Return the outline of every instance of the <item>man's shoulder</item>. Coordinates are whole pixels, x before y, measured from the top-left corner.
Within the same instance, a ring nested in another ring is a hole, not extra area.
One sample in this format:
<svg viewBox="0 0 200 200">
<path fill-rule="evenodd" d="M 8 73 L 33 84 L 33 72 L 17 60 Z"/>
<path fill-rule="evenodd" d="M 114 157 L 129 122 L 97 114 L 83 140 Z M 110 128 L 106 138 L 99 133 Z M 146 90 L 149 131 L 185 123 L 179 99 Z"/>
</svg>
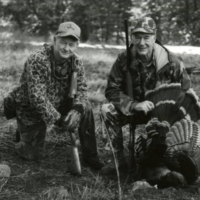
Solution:
<svg viewBox="0 0 200 200">
<path fill-rule="evenodd" d="M 116 62 L 119 64 L 116 64 L 120 66 L 120 69 L 122 67 L 123 69 L 126 65 L 127 61 L 127 52 L 125 51 L 121 52 L 117 55 L 117 57 Z"/>
<path fill-rule="evenodd" d="M 179 63 L 181 63 L 179 62 L 183 60 L 182 59 L 180 55 L 179 54 L 175 54 L 175 53 L 171 51 L 167 48 L 161 45 L 156 43 L 156 47 L 159 47 L 159 50 L 162 51 L 164 50 L 164 52 L 165 50 L 168 56 L 168 58 L 171 62 L 172 61 Z"/>
<path fill-rule="evenodd" d="M 176 63 L 181 63 L 179 62 L 183 61 L 181 55 L 177 54 L 176 54 L 170 51 L 169 54 L 171 61 L 172 61 Z"/>
<path fill-rule="evenodd" d="M 48 44 L 44 44 L 43 46 L 31 54 L 29 55 L 28 59 L 27 59 L 29 63 L 35 63 L 33 64 L 41 63 L 39 64 L 45 63 L 43 64 L 50 63 L 52 54 L 51 47 L 52 46 Z"/>
<path fill-rule="evenodd" d="M 156 61 L 157 67 L 157 71 L 158 71 L 165 66 L 169 66 L 173 65 L 174 66 L 178 66 L 176 67 L 180 66 L 181 61 L 182 61 L 181 57 L 177 54 L 174 53 L 170 51 L 165 47 L 162 45 L 156 43 L 154 46 L 154 57 Z"/>
<path fill-rule="evenodd" d="M 125 51 L 121 52 L 118 54 L 118 59 L 121 60 L 126 60 L 127 58 L 127 52 Z"/>
<path fill-rule="evenodd" d="M 118 53 L 117 57 L 113 65 L 112 70 L 115 70 L 117 68 L 121 71 L 125 71 L 126 66 L 127 62 L 127 55 L 126 51 L 124 51 L 119 53 Z"/>
<path fill-rule="evenodd" d="M 78 62 L 81 62 L 82 64 L 82 57 L 76 53 L 73 53 L 72 59 Z"/>
<path fill-rule="evenodd" d="M 77 68 L 82 68 L 83 66 L 83 62 L 81 57 L 77 54 L 73 53 L 72 60 L 72 66 L 75 71 L 79 69 Z"/>
</svg>

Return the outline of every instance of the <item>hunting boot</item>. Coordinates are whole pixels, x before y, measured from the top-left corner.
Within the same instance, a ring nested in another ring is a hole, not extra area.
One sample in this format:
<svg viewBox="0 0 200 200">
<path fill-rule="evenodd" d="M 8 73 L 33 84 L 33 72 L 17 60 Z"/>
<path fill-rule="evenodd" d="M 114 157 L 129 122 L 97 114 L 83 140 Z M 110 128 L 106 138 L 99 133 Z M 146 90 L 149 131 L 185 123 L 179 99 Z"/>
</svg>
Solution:
<svg viewBox="0 0 200 200">
<path fill-rule="evenodd" d="M 100 160 L 98 156 L 92 156 L 88 157 L 83 157 L 83 161 L 90 167 L 97 170 L 103 169 L 101 168 L 104 167 L 104 163 Z"/>
<path fill-rule="evenodd" d="M 123 151 L 117 151 L 119 152 L 115 152 L 115 156 L 118 170 L 120 171 L 118 172 L 123 172 L 128 171 L 128 167 Z M 117 173 L 115 163 L 111 163 L 113 164 L 104 167 L 100 170 L 100 174 L 105 175 L 112 175 Z"/>
<path fill-rule="evenodd" d="M 98 155 L 96 139 L 95 126 L 94 116 L 93 113 L 92 108 L 89 102 L 88 101 L 84 108 L 84 114 L 81 119 L 80 126 L 78 130 L 79 131 L 79 135 L 82 151 L 82 156 L 84 163 L 88 165 L 89 167 L 94 169 L 99 170 L 103 167 L 104 167 L 104 163 L 99 159 Z"/>
</svg>

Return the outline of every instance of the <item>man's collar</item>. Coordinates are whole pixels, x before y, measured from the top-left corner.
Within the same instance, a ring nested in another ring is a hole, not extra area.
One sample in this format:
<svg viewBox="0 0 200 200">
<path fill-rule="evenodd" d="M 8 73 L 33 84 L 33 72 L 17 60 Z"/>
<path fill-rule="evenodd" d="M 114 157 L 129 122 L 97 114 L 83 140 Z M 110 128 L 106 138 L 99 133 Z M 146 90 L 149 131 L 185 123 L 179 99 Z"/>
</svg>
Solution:
<svg viewBox="0 0 200 200">
<path fill-rule="evenodd" d="M 160 45 L 156 43 L 154 45 L 153 51 L 154 49 L 153 56 L 153 63 L 156 67 L 156 71 L 158 71 L 164 66 L 168 63 L 169 63 L 168 56 L 168 52 Z M 136 53 L 133 47 L 133 44 L 131 47 L 132 55 L 131 53 L 131 58 L 136 60 L 136 62 L 140 62 L 139 61 L 137 58 Z"/>
<path fill-rule="evenodd" d="M 150 67 L 153 63 L 154 67 L 156 64 L 155 60 L 154 49 L 152 53 L 152 58 L 151 59 L 146 66 L 146 67 Z M 144 64 L 144 61 L 140 60 L 139 56 L 137 55 L 139 54 L 136 54 L 136 58 L 140 63 Z"/>
<path fill-rule="evenodd" d="M 155 64 L 158 72 L 163 66 L 165 66 L 168 62 L 169 64 L 168 53 L 163 47 L 156 43 L 154 44 L 154 48 Z"/>
</svg>

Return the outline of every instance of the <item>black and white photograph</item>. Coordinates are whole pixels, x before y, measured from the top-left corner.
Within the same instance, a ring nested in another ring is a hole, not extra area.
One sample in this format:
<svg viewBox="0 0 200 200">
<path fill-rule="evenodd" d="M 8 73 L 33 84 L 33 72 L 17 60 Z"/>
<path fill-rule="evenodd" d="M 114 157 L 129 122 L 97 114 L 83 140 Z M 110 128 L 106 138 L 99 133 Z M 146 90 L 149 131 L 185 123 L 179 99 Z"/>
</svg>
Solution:
<svg viewBox="0 0 200 200">
<path fill-rule="evenodd" d="M 200 200 L 200 34 L 200 0 L 48 0 L 0 0 L 0 200 Z"/>
</svg>

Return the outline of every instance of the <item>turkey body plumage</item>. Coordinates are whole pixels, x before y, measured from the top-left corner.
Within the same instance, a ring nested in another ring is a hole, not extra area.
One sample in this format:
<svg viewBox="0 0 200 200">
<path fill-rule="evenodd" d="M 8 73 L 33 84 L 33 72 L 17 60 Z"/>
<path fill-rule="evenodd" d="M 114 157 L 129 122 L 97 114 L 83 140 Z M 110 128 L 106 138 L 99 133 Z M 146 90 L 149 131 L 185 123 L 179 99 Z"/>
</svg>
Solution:
<svg viewBox="0 0 200 200">
<path fill-rule="evenodd" d="M 138 170 L 141 179 L 146 179 L 149 183 L 153 185 L 157 184 L 159 188 L 174 186 L 182 186 L 194 183 L 198 178 L 200 171 L 200 127 L 197 122 L 200 118 L 200 106 L 198 97 L 192 89 L 190 89 L 186 92 L 182 91 L 180 83 L 174 84 L 167 84 L 159 87 L 146 93 L 146 99 L 154 103 L 155 107 L 151 114 L 152 117 L 146 126 L 146 136 L 142 135 L 137 138 L 135 148 Z"/>
</svg>

